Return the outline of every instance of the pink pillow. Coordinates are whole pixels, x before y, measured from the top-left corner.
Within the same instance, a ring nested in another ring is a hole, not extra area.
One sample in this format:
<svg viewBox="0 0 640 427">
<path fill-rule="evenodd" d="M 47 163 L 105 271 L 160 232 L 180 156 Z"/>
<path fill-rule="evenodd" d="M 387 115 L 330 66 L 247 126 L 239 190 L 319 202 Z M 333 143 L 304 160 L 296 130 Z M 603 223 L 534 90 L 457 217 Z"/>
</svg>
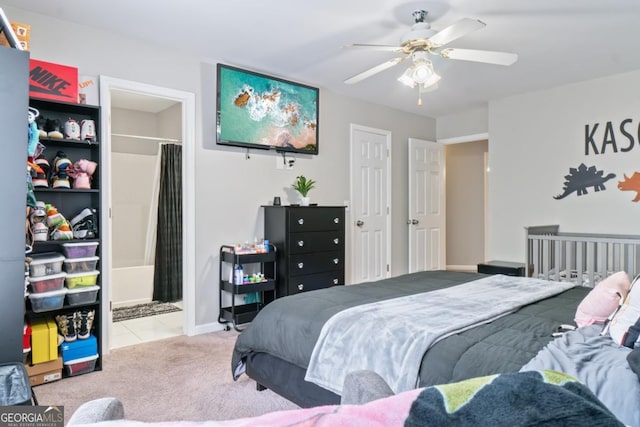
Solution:
<svg viewBox="0 0 640 427">
<path fill-rule="evenodd" d="M 623 270 L 608 277 L 597 284 L 581 302 L 577 309 L 575 317 L 575 321 L 579 328 L 593 324 L 603 324 L 611 314 L 615 312 L 619 305 L 621 300 L 625 299 L 631 286 L 629 278 Z"/>
</svg>

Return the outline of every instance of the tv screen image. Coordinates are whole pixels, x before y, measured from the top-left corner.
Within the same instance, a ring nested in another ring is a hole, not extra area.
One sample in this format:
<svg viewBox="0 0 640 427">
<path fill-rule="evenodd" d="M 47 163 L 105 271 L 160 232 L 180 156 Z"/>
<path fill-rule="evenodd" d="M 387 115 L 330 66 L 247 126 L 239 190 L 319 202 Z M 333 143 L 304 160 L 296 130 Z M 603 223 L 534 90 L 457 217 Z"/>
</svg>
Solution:
<svg viewBox="0 0 640 427">
<path fill-rule="evenodd" d="M 313 87 L 222 64 L 217 64 L 217 144 L 311 154 L 318 154 L 318 112 L 319 90 Z"/>
</svg>

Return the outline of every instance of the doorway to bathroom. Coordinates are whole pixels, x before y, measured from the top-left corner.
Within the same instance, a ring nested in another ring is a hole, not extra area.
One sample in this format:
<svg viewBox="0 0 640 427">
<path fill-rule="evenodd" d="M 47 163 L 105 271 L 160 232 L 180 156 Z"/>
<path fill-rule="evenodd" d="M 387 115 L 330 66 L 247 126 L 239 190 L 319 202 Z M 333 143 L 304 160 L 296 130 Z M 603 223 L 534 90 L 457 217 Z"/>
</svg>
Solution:
<svg viewBox="0 0 640 427">
<path fill-rule="evenodd" d="M 108 343 L 102 347 L 111 349 L 189 333 L 195 326 L 192 306 L 194 281 L 184 278 L 193 276 L 191 248 L 184 243 L 194 241 L 188 237 L 194 232 L 188 224 L 189 211 L 187 207 L 192 199 L 193 177 L 186 171 L 194 169 L 193 94 L 131 82 L 101 77 L 101 105 L 108 124 L 102 128 L 108 134 L 103 152 L 108 162 L 108 216 L 103 222 L 108 228 L 108 268 L 102 267 L 110 273 L 107 279 L 110 312 L 102 318 L 109 319 Z"/>
</svg>

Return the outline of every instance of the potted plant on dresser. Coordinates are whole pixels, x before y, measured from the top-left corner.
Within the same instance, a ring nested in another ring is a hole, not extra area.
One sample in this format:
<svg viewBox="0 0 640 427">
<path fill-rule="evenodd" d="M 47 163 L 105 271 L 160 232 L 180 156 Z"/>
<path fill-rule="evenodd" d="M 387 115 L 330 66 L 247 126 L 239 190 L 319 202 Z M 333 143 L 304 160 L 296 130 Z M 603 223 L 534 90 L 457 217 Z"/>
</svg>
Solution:
<svg viewBox="0 0 640 427">
<path fill-rule="evenodd" d="M 300 206 L 309 206 L 310 202 L 310 198 L 308 196 L 308 192 L 315 187 L 315 181 L 312 179 L 307 179 L 304 175 L 296 176 L 296 180 L 292 186 L 301 196 Z"/>
</svg>

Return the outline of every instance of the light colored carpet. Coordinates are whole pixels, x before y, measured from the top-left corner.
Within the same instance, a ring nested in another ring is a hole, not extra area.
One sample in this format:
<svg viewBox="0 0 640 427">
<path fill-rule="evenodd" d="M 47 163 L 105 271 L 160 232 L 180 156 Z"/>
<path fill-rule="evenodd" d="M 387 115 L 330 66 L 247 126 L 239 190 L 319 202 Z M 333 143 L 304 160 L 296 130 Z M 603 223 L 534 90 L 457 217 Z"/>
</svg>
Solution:
<svg viewBox="0 0 640 427">
<path fill-rule="evenodd" d="M 234 383 L 231 372 L 231 354 L 238 333 L 234 331 L 223 331 L 190 337 L 182 336 L 112 350 L 103 360 L 102 370 L 34 387 L 34 391 L 40 405 L 64 405 L 65 424 L 77 407 L 86 401 L 102 397 L 117 397 L 123 402 L 127 419 L 142 421 L 169 421 L 186 420 L 195 421 L 231 419 L 255 416 L 278 410 L 295 409 L 299 407 L 269 390 L 258 392 L 254 381 L 244 375 Z"/>
</svg>

